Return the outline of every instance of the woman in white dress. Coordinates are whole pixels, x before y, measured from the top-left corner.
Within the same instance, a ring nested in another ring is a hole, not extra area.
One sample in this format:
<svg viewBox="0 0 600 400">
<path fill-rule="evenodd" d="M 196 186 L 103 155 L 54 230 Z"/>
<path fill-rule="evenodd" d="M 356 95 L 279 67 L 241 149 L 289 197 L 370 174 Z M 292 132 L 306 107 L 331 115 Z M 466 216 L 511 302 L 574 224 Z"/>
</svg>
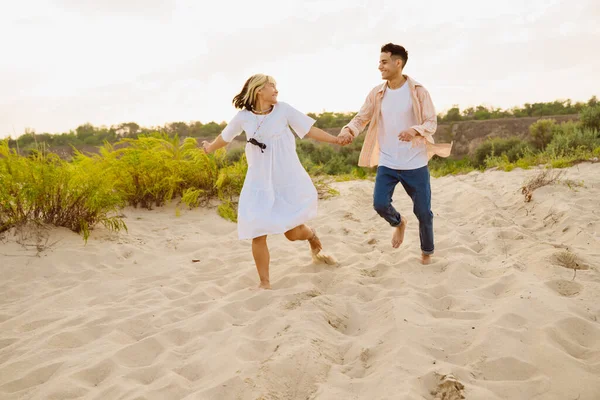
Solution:
<svg viewBox="0 0 600 400">
<path fill-rule="evenodd" d="M 328 263 L 336 263 L 331 257 L 321 254 L 322 245 L 314 230 L 304 223 L 317 216 L 317 192 L 310 177 L 300 162 L 296 150 L 295 138 L 290 128 L 301 138 L 307 137 L 318 141 L 335 144 L 342 144 L 341 140 L 314 126 L 315 120 L 300 112 L 286 103 L 277 101 L 278 92 L 274 78 L 257 73 L 248 79 L 240 93 L 234 97 L 233 104 L 239 111 L 215 140 L 211 142 L 203 142 L 204 149 L 208 154 L 225 146 L 244 131 L 247 139 L 245 150 L 248 166 L 248 170 L 240 196 L 238 208 L 238 239 L 252 239 L 252 251 L 260 280 L 259 288 L 270 289 L 269 270 L 270 257 L 267 242 L 267 235 L 283 233 L 289 241 L 305 240 L 309 242 L 313 256 L 313 260 Z"/>
</svg>

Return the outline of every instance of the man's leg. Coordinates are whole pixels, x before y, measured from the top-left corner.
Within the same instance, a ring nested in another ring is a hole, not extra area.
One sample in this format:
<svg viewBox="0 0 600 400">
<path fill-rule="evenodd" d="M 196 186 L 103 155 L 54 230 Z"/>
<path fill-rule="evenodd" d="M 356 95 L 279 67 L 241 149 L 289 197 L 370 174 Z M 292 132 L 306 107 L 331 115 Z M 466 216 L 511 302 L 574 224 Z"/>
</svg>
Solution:
<svg viewBox="0 0 600 400">
<path fill-rule="evenodd" d="M 429 167 L 425 166 L 414 170 L 406 170 L 400 172 L 400 181 L 413 202 L 413 211 L 419 222 L 419 231 L 423 263 L 426 264 L 430 262 L 430 257 L 434 252 L 433 214 L 431 210 L 431 199 L 430 176 L 428 168 Z"/>
<path fill-rule="evenodd" d="M 374 193 L 374 200 L 373 204 L 375 211 L 391 225 L 394 229 L 394 233 L 392 239 L 392 246 L 397 249 L 403 241 L 406 224 L 406 219 L 402 217 L 396 209 L 391 205 L 394 190 L 399 181 L 398 171 L 383 166 L 379 166 L 377 170 Z"/>
</svg>

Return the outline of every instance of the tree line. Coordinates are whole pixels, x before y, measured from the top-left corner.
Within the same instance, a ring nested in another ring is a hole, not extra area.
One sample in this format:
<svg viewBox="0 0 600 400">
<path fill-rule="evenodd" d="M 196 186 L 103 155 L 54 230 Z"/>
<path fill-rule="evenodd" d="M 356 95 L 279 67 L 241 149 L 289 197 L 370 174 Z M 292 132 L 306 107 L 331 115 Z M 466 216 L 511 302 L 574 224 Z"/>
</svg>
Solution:
<svg viewBox="0 0 600 400">
<path fill-rule="evenodd" d="M 154 127 L 143 127 L 134 122 L 129 122 L 111 126 L 95 126 L 89 123 L 78 126 L 75 130 L 58 134 L 44 133 L 37 133 L 32 130 L 28 130 L 17 138 L 9 138 L 9 147 L 25 151 L 41 144 L 49 147 L 68 146 L 99 146 L 106 142 L 113 143 L 128 138 L 135 138 L 157 132 L 173 137 L 211 138 L 217 136 L 226 127 L 226 122 L 215 122 L 203 123 L 198 121 L 188 122 L 174 122 Z M 447 123 L 472 120 L 484 120 L 506 118 L 537 117 L 556 115 L 578 114 L 586 107 L 595 107 L 599 102 L 594 95 L 588 102 L 573 102 L 569 100 L 559 100 L 543 103 L 526 103 L 522 106 L 505 110 L 500 108 L 489 107 L 481 105 L 461 110 L 457 105 L 445 112 L 438 115 L 438 123 Z M 348 123 L 356 114 L 356 112 L 323 112 L 307 114 L 316 120 L 315 126 L 324 129 L 341 127 Z"/>
</svg>

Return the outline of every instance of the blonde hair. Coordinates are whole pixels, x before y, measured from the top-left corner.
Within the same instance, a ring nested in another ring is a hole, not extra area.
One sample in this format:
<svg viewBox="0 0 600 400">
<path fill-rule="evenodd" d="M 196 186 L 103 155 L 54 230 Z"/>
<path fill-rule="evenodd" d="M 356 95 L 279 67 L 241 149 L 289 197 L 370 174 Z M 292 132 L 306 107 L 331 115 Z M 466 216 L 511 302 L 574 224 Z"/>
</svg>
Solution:
<svg viewBox="0 0 600 400">
<path fill-rule="evenodd" d="M 257 92 L 268 83 L 276 84 L 274 78 L 270 76 L 262 74 L 256 74 L 248 78 L 246 81 L 241 92 L 233 98 L 232 104 L 238 109 L 246 109 L 251 111 L 256 102 Z"/>
</svg>

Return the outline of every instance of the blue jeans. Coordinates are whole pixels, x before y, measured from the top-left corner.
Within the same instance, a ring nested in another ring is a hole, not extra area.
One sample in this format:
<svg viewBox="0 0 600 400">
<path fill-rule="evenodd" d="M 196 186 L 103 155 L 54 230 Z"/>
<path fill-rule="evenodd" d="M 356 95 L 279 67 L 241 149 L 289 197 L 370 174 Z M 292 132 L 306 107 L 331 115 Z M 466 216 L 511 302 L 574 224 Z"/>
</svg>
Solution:
<svg viewBox="0 0 600 400">
<path fill-rule="evenodd" d="M 407 193 L 411 198 L 413 202 L 413 211 L 419 222 L 419 231 L 422 253 L 428 255 L 433 254 L 434 250 L 433 219 L 433 214 L 431 210 L 431 199 L 430 176 L 429 171 L 427 166 L 412 170 L 396 170 L 388 168 L 384 166 L 379 166 L 377 170 L 374 193 L 374 208 L 377 213 L 388 222 L 391 226 L 395 227 L 399 225 L 401 221 L 401 215 L 392 205 L 392 197 L 397 184 L 401 183 Z"/>
</svg>

